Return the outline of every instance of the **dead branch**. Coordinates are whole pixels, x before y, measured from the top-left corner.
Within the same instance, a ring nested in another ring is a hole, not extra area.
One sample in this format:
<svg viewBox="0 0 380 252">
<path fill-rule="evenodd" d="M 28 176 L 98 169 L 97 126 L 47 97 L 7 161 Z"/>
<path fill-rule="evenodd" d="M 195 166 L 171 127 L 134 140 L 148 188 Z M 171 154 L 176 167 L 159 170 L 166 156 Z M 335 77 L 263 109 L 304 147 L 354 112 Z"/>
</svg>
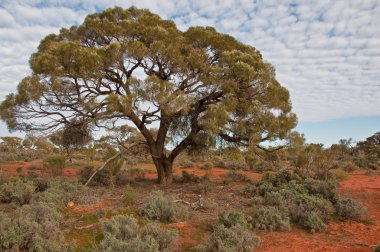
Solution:
<svg viewBox="0 0 380 252">
<path fill-rule="evenodd" d="M 84 185 L 86 186 L 90 183 L 93 178 L 97 173 L 105 168 L 111 162 L 116 159 L 123 154 L 133 147 L 139 144 L 141 144 L 141 142 L 136 142 L 138 143 L 133 143 L 129 145 L 125 146 L 125 145 L 120 146 L 122 147 L 122 150 L 118 152 L 114 155 L 105 161 L 105 163 L 100 167 L 93 172 L 93 173 Z"/>
</svg>

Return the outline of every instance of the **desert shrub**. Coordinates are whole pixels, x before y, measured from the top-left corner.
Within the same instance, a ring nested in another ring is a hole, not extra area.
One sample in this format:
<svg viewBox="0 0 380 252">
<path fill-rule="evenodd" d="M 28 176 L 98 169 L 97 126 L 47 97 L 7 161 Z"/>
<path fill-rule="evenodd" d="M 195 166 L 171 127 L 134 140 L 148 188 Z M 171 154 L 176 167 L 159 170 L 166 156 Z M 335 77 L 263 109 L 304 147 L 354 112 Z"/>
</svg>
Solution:
<svg viewBox="0 0 380 252">
<path fill-rule="evenodd" d="M 245 187 L 244 192 L 246 195 L 251 196 L 263 196 L 268 192 L 273 190 L 274 188 L 272 183 L 265 181 L 261 181 L 263 182 L 253 184 L 249 184 L 249 185 Z"/>
<path fill-rule="evenodd" d="M 349 173 L 354 171 L 358 170 L 358 168 L 354 163 L 349 161 L 350 162 L 345 162 L 341 165 L 341 169 L 345 170 L 344 171 Z"/>
<path fill-rule="evenodd" d="M 265 207 L 261 210 L 255 212 L 253 221 L 259 228 L 262 221 L 265 225 L 261 228 L 267 230 L 276 229 L 276 225 L 268 224 L 268 228 L 264 226 L 268 223 L 284 220 L 289 220 L 307 229 L 311 232 L 324 231 L 325 225 L 334 214 L 343 219 L 349 219 L 361 221 L 366 221 L 366 214 L 362 207 L 353 201 L 340 198 L 336 191 L 337 183 L 334 176 L 329 177 L 327 181 L 311 178 L 303 179 L 297 174 L 291 171 L 280 171 L 277 175 L 263 176 L 262 181 L 251 184 L 244 191 L 248 196 L 252 197 L 252 201 L 256 207 Z M 276 209 L 281 212 L 276 212 Z"/>
<path fill-rule="evenodd" d="M 285 205 L 286 203 L 286 202 L 285 198 L 281 192 L 277 191 L 269 191 L 267 192 L 266 192 L 263 198 L 263 202 L 264 201 L 266 205 L 276 206 L 281 206 L 281 207 Z"/>
<path fill-rule="evenodd" d="M 255 213 L 253 217 L 253 226 L 256 228 L 261 229 L 267 231 L 287 231 L 291 229 L 290 226 L 290 220 L 287 212 L 282 211 L 275 207 L 269 206 L 267 207 L 260 207 Z"/>
<path fill-rule="evenodd" d="M 260 245 L 260 239 L 252 234 L 252 233 L 239 225 L 233 226 L 230 229 L 222 225 L 217 225 L 214 229 L 211 237 L 198 247 L 198 251 L 213 252 L 230 252 L 234 251 L 245 252 L 251 252 Z"/>
<path fill-rule="evenodd" d="M 270 162 L 265 161 L 261 161 L 259 162 L 252 167 L 250 167 L 252 171 L 253 170 L 254 170 L 258 172 L 264 172 L 273 170 L 273 164 Z"/>
<path fill-rule="evenodd" d="M 232 170 L 227 173 L 227 178 L 228 178 L 233 181 L 238 182 L 246 182 L 251 180 L 241 171 L 233 170 Z"/>
<path fill-rule="evenodd" d="M 234 210 L 229 210 L 231 211 L 224 212 L 219 215 L 219 224 L 220 224 L 228 228 L 230 228 L 233 226 L 239 225 L 245 229 L 249 226 L 248 225 L 246 217 L 241 213 Z"/>
<path fill-rule="evenodd" d="M 145 174 L 144 170 L 140 168 L 129 168 L 125 170 L 126 173 L 128 177 L 134 180 L 138 178 L 143 178 Z"/>
<path fill-rule="evenodd" d="M 204 194 L 208 193 L 211 190 L 212 186 L 212 182 L 207 179 L 205 179 L 201 181 L 197 186 L 197 192 L 200 194 Z"/>
<path fill-rule="evenodd" d="M 141 232 L 142 236 L 150 236 L 154 238 L 158 243 L 159 247 L 159 251 L 169 251 L 173 246 L 178 236 L 177 232 L 172 230 L 165 230 L 160 227 L 157 223 L 149 223 L 142 228 L 141 227 Z"/>
<path fill-rule="evenodd" d="M 18 179 L 14 181 L 10 181 L 0 186 L 0 202 L 7 203 L 12 203 L 20 206 L 29 203 L 36 188 L 33 182 L 31 181 L 24 181 L 20 179 Z"/>
<path fill-rule="evenodd" d="M 216 167 L 222 168 L 226 168 L 226 165 L 224 161 L 216 161 L 214 165 Z"/>
<path fill-rule="evenodd" d="M 341 169 L 337 169 L 336 171 L 335 169 L 335 175 L 337 179 L 337 180 L 342 181 L 346 180 L 348 177 L 348 173 L 345 171 Z"/>
<path fill-rule="evenodd" d="M 109 175 L 114 175 L 118 173 L 122 167 L 124 162 L 122 159 L 118 158 L 114 160 L 110 162 L 109 162 L 104 170 L 106 170 L 111 174 Z M 104 162 L 116 154 L 116 150 L 110 149 L 108 152 L 103 155 L 102 159 Z"/>
<path fill-rule="evenodd" d="M 163 192 L 159 191 L 154 191 L 151 196 L 146 199 L 141 206 L 139 210 L 140 215 L 152 220 L 157 220 L 163 222 L 171 222 L 176 220 L 186 218 L 187 211 L 176 204 L 172 198 L 163 194 Z"/>
<path fill-rule="evenodd" d="M 334 208 L 331 202 L 318 196 L 305 194 L 297 194 L 294 198 L 287 203 L 287 207 L 289 211 L 291 220 L 309 229 L 309 225 L 304 225 L 305 221 L 310 213 L 314 212 L 322 221 L 327 221 L 334 212 Z"/>
<path fill-rule="evenodd" d="M 131 186 L 127 186 L 124 192 L 123 197 L 123 202 L 127 203 L 128 204 L 133 204 L 135 202 L 137 195 L 135 191 Z"/>
<path fill-rule="evenodd" d="M 365 208 L 351 199 L 347 198 L 338 198 L 338 199 L 335 205 L 336 211 L 336 215 L 340 218 L 344 220 L 363 221 L 367 221 L 368 219 L 367 212 Z"/>
<path fill-rule="evenodd" d="M 42 202 L 50 205 L 56 207 L 63 207 L 68 201 L 81 202 L 87 202 L 91 200 L 92 196 L 88 195 L 90 194 L 88 188 L 79 183 L 75 181 L 70 181 L 58 179 L 48 180 L 48 185 L 46 190 L 40 193 L 33 195 L 33 202 Z"/>
<path fill-rule="evenodd" d="M 183 168 L 190 168 L 195 166 L 195 165 L 192 161 L 188 160 L 184 160 L 180 162 L 179 165 Z"/>
<path fill-rule="evenodd" d="M 66 159 L 64 156 L 50 156 L 52 157 L 48 157 L 43 160 L 43 168 L 49 171 L 50 174 L 54 176 L 58 176 L 62 175 L 63 169 L 65 165 Z"/>
<path fill-rule="evenodd" d="M 108 221 L 102 224 L 104 237 L 99 246 L 100 251 L 120 252 L 129 251 L 170 251 L 174 244 L 178 236 L 175 231 L 171 230 L 162 229 L 158 224 L 150 223 L 141 228 L 138 224 L 137 221 L 134 217 L 130 216 L 117 215 L 113 217 Z"/>
<path fill-rule="evenodd" d="M 60 222 L 63 218 L 56 209 L 44 203 L 36 203 L 29 205 L 24 205 L 16 211 L 15 216 L 11 219 L 0 212 L 0 250 L 13 251 L 30 251 L 34 252 L 55 251 L 74 251 L 74 246 L 65 242 L 63 231 L 60 228 Z"/>
<path fill-rule="evenodd" d="M 337 195 L 336 190 L 338 186 L 338 182 L 332 177 L 330 177 L 330 179 L 326 181 L 317 180 L 317 179 L 308 178 L 304 180 L 303 184 L 308 191 L 309 194 L 316 195 L 320 195 L 324 198 L 329 200 L 333 202 L 336 196 Z"/>
<path fill-rule="evenodd" d="M 125 171 L 120 171 L 116 174 L 115 179 L 115 184 L 119 186 L 123 186 L 128 184 L 132 182 L 132 181 L 131 177 L 128 176 L 128 172 L 124 170 Z"/>
<path fill-rule="evenodd" d="M 89 185 L 94 186 L 106 186 L 110 185 L 111 181 L 111 175 L 112 177 L 111 171 L 106 168 L 97 173 L 92 179 Z M 92 174 L 93 174 L 94 170 L 92 166 L 87 166 L 81 170 L 79 174 L 79 180 L 84 184 L 86 183 Z"/>
<path fill-rule="evenodd" d="M 214 200 L 210 199 L 200 198 L 199 201 L 199 208 L 197 209 L 207 210 L 211 210 L 215 209 L 218 205 Z"/>
<path fill-rule="evenodd" d="M 202 169 L 207 170 L 211 170 L 213 168 L 213 164 L 209 162 L 205 163 L 201 166 Z"/>
<path fill-rule="evenodd" d="M 23 169 L 23 167 L 17 167 L 16 170 L 17 173 L 20 174 L 22 173 Z"/>
<path fill-rule="evenodd" d="M 323 220 L 321 218 L 319 214 L 313 211 L 311 212 L 309 212 L 300 216 L 298 221 L 300 225 L 308 229 L 311 233 L 320 232 L 325 230 L 325 224 Z"/>
<path fill-rule="evenodd" d="M 244 162 L 229 161 L 225 163 L 225 168 L 234 170 L 238 170 L 247 169 L 247 164 Z"/>
<path fill-rule="evenodd" d="M 46 178 L 42 177 L 37 177 L 34 181 L 36 187 L 35 191 L 38 192 L 42 192 L 48 189 L 49 185 L 48 180 Z"/>
<path fill-rule="evenodd" d="M 186 171 L 182 171 L 182 176 L 184 184 L 185 183 L 199 183 L 201 181 L 201 177 L 198 176 L 194 174 L 189 173 Z"/>
</svg>

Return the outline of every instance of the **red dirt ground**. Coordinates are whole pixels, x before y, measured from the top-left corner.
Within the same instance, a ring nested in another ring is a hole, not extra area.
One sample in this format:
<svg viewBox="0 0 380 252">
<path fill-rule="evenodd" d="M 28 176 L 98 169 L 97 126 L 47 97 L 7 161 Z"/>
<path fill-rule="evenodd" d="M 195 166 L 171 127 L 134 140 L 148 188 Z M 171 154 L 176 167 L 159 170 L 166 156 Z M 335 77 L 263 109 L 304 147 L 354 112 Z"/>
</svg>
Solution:
<svg viewBox="0 0 380 252">
<path fill-rule="evenodd" d="M 189 168 L 177 168 L 174 170 L 174 174 L 178 176 L 182 176 L 182 171 L 186 171 L 187 173 L 196 175 L 200 177 L 206 175 L 206 170 L 194 167 L 193 167 Z M 230 171 L 230 170 L 217 167 L 215 167 L 211 169 L 211 178 L 209 179 L 216 181 L 221 181 L 226 178 L 226 176 Z M 141 164 L 141 168 L 142 168 L 146 171 L 145 178 L 151 179 L 155 179 L 157 178 L 157 174 L 154 166 L 149 164 Z M 249 178 L 253 180 L 258 180 L 260 179 L 262 175 L 261 174 L 250 171 L 243 171 L 244 175 Z M 140 168 L 140 163 L 139 166 Z"/>
<path fill-rule="evenodd" d="M 4 173 L 7 177 L 14 176 L 27 175 L 29 171 L 34 172 L 37 176 L 41 176 L 48 173 L 47 172 L 47 171 L 42 168 L 42 159 L 38 159 L 30 162 L 20 162 L 4 163 L 0 165 L 0 171 L 4 172 Z M 78 175 L 79 173 L 79 169 L 68 167 L 64 167 L 62 177 L 74 177 Z M 20 173 L 16 172 L 18 167 L 22 169 Z"/>
<path fill-rule="evenodd" d="M 346 252 L 373 251 L 376 244 L 380 243 L 380 175 L 370 176 L 365 174 L 365 171 L 361 171 L 354 174 L 351 174 L 347 180 L 341 183 L 339 190 L 342 195 L 352 198 L 360 202 L 368 209 L 368 213 L 371 219 L 371 224 L 358 223 L 350 221 L 342 222 L 331 221 L 328 225 L 325 233 L 310 234 L 303 230 L 295 226 L 291 232 L 264 232 L 258 231 L 254 232 L 262 239 L 263 243 L 261 248 L 254 251 L 265 252 L 331 251 Z M 171 224 L 167 227 L 177 229 L 183 238 L 180 238 L 178 247 L 180 251 L 196 245 L 202 239 L 205 234 L 201 232 L 200 228 L 191 221 Z M 38 168 L 33 170 L 37 175 L 41 175 L 45 172 L 37 167 L 42 167 L 42 160 L 36 160 L 32 162 L 20 162 L 1 164 L 0 169 L 8 176 L 26 175 L 31 165 Z M 81 214 L 86 214 L 93 213 L 100 209 L 109 208 L 116 203 L 114 199 L 104 199 L 92 205 L 84 206 L 80 206 L 76 205 L 72 211 Z M 213 168 L 211 174 L 211 180 L 223 180 L 229 171 L 225 169 L 217 168 Z M 177 169 L 174 174 L 181 175 L 183 169 L 189 173 L 201 176 L 205 175 L 205 170 L 195 168 Z M 144 164 L 142 168 L 146 171 L 146 178 L 153 179 L 157 178 L 153 165 Z M 68 167 L 64 168 L 63 177 L 69 177 L 76 176 L 80 170 Z M 244 171 L 245 175 L 254 180 L 259 179 L 261 175 L 250 171 Z M 21 167 L 23 172 L 19 173 L 16 172 L 17 167 Z"/>
</svg>

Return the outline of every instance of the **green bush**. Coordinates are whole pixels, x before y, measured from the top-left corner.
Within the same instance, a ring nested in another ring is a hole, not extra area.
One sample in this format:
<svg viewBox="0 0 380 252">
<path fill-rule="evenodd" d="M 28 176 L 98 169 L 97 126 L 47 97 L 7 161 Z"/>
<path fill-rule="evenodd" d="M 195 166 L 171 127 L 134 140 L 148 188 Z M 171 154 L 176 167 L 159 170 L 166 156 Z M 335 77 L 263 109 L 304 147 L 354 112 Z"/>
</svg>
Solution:
<svg viewBox="0 0 380 252">
<path fill-rule="evenodd" d="M 253 223 L 265 230 L 277 229 L 275 224 L 271 223 L 281 222 L 281 219 L 290 219 L 291 222 L 296 223 L 312 232 L 323 231 L 325 228 L 325 224 L 334 214 L 343 219 L 348 219 L 360 221 L 366 221 L 366 214 L 362 207 L 353 201 L 340 198 L 336 190 L 338 184 L 334 176 L 330 176 L 327 181 L 310 178 L 302 179 L 297 173 L 286 170 L 282 170 L 277 175 L 263 176 L 262 180 L 246 187 L 245 192 L 248 196 L 252 197 L 252 202 L 256 205 L 265 207 L 255 213 L 257 215 Z M 274 209 L 278 209 L 279 213 Z M 260 223 L 264 223 L 262 227 Z"/>
<path fill-rule="evenodd" d="M 192 161 L 188 160 L 185 160 L 180 162 L 180 166 L 183 168 L 191 168 L 195 166 L 195 165 Z"/>
<path fill-rule="evenodd" d="M 163 222 L 170 222 L 185 218 L 186 217 L 187 211 L 175 203 L 171 197 L 165 195 L 160 191 L 154 191 L 151 196 L 144 201 L 139 210 L 140 215 L 152 220 L 157 220 Z"/>
<path fill-rule="evenodd" d="M 319 214 L 313 211 L 304 214 L 300 216 L 298 221 L 300 225 L 307 228 L 311 233 L 320 232 L 325 230 L 325 226 L 324 222 L 321 218 Z"/>
<path fill-rule="evenodd" d="M 336 171 L 335 169 L 335 174 L 336 178 L 340 181 L 343 181 L 347 179 L 348 177 L 348 173 L 345 171 L 341 169 L 337 169 Z"/>
<path fill-rule="evenodd" d="M 8 182 L 0 186 L 0 202 L 5 203 L 13 203 L 13 204 L 21 206 L 21 205 L 28 204 L 32 198 L 33 192 L 35 191 L 36 187 L 32 181 L 24 181 L 20 179 L 16 179 L 18 180 Z"/>
<path fill-rule="evenodd" d="M 42 202 L 50 205 L 54 207 L 64 207 L 68 201 L 73 201 L 78 203 L 81 202 L 88 202 L 93 198 L 90 194 L 88 188 L 77 182 L 58 179 L 54 179 L 48 181 L 47 189 L 40 193 L 33 195 L 33 202 Z"/>
<path fill-rule="evenodd" d="M 215 164 L 215 167 L 222 168 L 226 168 L 226 165 L 224 161 L 219 161 L 215 162 L 214 166 Z"/>
<path fill-rule="evenodd" d="M 348 161 L 350 162 L 346 162 L 341 165 L 341 169 L 345 170 L 344 171 L 349 173 L 354 171 L 358 170 L 358 168 L 355 163 Z"/>
<path fill-rule="evenodd" d="M 48 170 L 50 174 L 54 176 L 58 176 L 62 175 L 63 171 L 63 169 L 65 166 L 66 158 L 63 156 L 50 156 L 52 157 L 45 158 L 43 161 L 43 165 L 44 169 Z"/>
<path fill-rule="evenodd" d="M 201 181 L 201 177 L 197 176 L 198 175 L 191 174 L 186 171 L 182 171 L 182 178 L 184 183 L 199 183 Z"/>
<path fill-rule="evenodd" d="M 124 192 L 123 197 L 123 202 L 127 203 L 128 204 L 133 204 L 135 201 L 137 197 L 137 195 L 135 191 L 131 186 L 127 186 Z"/>
<path fill-rule="evenodd" d="M 228 178 L 233 181 L 238 182 L 247 182 L 251 180 L 241 171 L 233 170 L 232 170 L 227 173 L 227 178 Z"/>
<path fill-rule="evenodd" d="M 207 170 L 211 170 L 213 168 L 213 164 L 209 162 L 205 163 L 201 166 L 202 169 Z"/>
<path fill-rule="evenodd" d="M 219 216 L 219 224 L 220 224 L 228 228 L 238 225 L 244 228 L 248 228 L 248 224 L 245 216 L 241 213 L 234 210 L 229 210 L 229 211 L 221 213 Z"/>
<path fill-rule="evenodd" d="M 134 180 L 129 176 L 128 175 L 127 171 L 120 171 L 116 174 L 115 179 L 115 184 L 119 186 L 123 186 L 128 184 L 132 182 Z"/>
<path fill-rule="evenodd" d="M 291 230 L 290 224 L 290 220 L 287 212 L 286 211 L 281 211 L 275 207 L 269 206 L 267 207 L 260 207 L 255 213 L 253 217 L 253 225 L 255 228 L 267 231 L 287 231 Z"/>
<path fill-rule="evenodd" d="M 25 205 L 18 209 L 12 219 L 8 217 L 0 212 L 0 250 L 13 251 L 29 251 L 34 252 L 57 251 L 74 251 L 74 246 L 65 242 L 63 231 L 60 228 L 60 223 L 62 217 L 55 208 L 43 203 L 36 203 L 29 205 Z"/>
<path fill-rule="evenodd" d="M 338 198 L 338 199 L 335 205 L 336 211 L 336 215 L 340 218 L 344 220 L 363 221 L 367 221 L 368 219 L 367 212 L 365 208 L 351 199 L 347 198 Z"/>
<path fill-rule="evenodd" d="M 104 237 L 99 246 L 100 251 L 118 252 L 131 251 L 170 251 L 173 247 L 178 236 L 175 231 L 171 230 L 162 229 L 158 224 L 150 223 L 141 228 L 138 224 L 137 221 L 134 217 L 130 216 L 117 215 L 113 217 L 108 221 L 102 224 Z"/>
<path fill-rule="evenodd" d="M 100 171 L 94 176 L 89 184 L 91 186 L 109 186 L 111 183 L 111 175 L 112 177 L 111 171 L 106 168 Z M 85 184 L 93 173 L 94 172 L 94 168 L 90 166 L 87 166 L 81 170 L 79 174 L 79 180 L 84 184 Z"/>
<path fill-rule="evenodd" d="M 214 229 L 212 234 L 210 238 L 198 247 L 199 251 L 210 252 L 230 252 L 234 251 L 245 252 L 251 252 L 260 245 L 260 239 L 252 234 L 252 233 L 239 225 L 233 226 L 231 228 L 227 228 L 222 225 L 217 225 Z"/>
</svg>

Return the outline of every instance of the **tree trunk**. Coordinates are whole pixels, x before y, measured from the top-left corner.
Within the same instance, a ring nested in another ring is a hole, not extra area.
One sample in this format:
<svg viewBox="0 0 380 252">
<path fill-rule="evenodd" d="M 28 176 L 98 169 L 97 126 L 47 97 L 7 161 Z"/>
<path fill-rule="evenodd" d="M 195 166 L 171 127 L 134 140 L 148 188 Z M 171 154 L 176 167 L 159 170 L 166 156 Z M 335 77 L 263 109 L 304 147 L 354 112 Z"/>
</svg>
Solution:
<svg viewBox="0 0 380 252">
<path fill-rule="evenodd" d="M 158 177 L 157 182 L 160 184 L 170 184 L 172 183 L 173 171 L 172 166 L 173 168 L 173 162 L 172 162 L 165 157 L 158 158 L 154 158 L 153 156 L 153 160 L 156 167 Z"/>
</svg>

